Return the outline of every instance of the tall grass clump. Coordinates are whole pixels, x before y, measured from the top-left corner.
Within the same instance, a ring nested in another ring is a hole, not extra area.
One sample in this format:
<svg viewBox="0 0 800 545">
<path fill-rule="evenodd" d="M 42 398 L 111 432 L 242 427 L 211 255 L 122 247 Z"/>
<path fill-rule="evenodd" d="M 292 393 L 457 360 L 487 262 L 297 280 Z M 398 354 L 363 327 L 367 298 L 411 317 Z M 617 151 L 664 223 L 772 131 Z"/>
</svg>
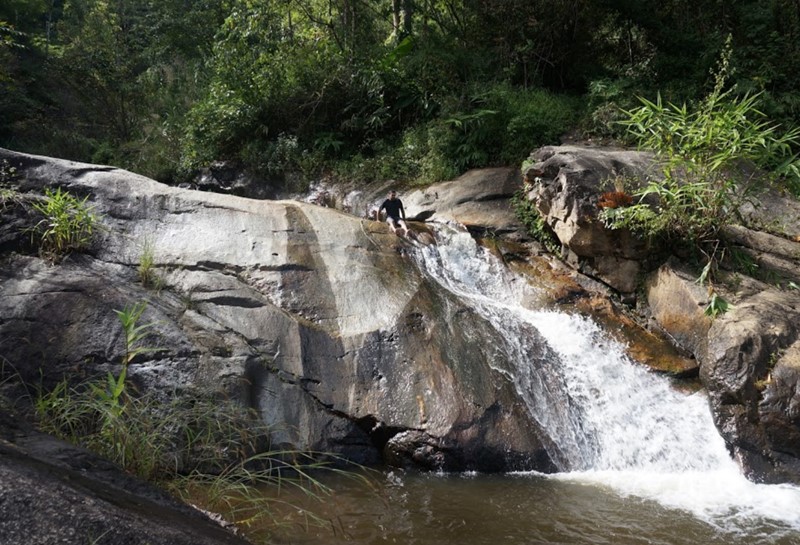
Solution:
<svg viewBox="0 0 800 545">
<path fill-rule="evenodd" d="M 262 487 L 290 487 L 300 489 L 307 497 L 320 499 L 330 493 L 330 489 L 313 475 L 318 470 L 339 471 L 329 466 L 334 457 L 322 454 L 270 449 L 269 430 L 253 412 L 225 398 L 209 394 L 185 392 L 172 396 L 141 391 L 128 381 L 128 368 L 143 354 L 154 350 L 145 344 L 154 323 L 139 324 L 147 305 L 138 303 L 116 311 L 123 329 L 124 349 L 118 373 L 108 372 L 106 377 L 72 385 L 65 379 L 48 391 L 39 391 L 35 400 L 37 419 L 41 430 L 87 448 L 112 461 L 133 474 L 164 487 L 177 496 L 206 510 L 219 513 L 227 520 L 239 526 L 273 527 L 278 523 L 276 507 L 283 501 L 279 495 L 263 493 Z M 312 513 L 300 508 L 310 523 L 317 520 Z"/>
<path fill-rule="evenodd" d="M 91 207 L 87 202 L 88 196 L 81 200 L 58 187 L 55 191 L 47 187 L 43 201 L 32 203 L 33 208 L 44 217 L 31 228 L 32 239 L 38 246 L 42 255 L 54 260 L 61 259 L 73 251 L 80 251 L 86 249 L 91 242 L 98 218 L 93 212 Z"/>
<path fill-rule="evenodd" d="M 163 280 L 156 270 L 155 246 L 151 239 L 145 239 L 142 246 L 137 267 L 137 274 L 140 281 L 145 288 L 153 289 L 157 291 L 163 287 Z"/>
</svg>

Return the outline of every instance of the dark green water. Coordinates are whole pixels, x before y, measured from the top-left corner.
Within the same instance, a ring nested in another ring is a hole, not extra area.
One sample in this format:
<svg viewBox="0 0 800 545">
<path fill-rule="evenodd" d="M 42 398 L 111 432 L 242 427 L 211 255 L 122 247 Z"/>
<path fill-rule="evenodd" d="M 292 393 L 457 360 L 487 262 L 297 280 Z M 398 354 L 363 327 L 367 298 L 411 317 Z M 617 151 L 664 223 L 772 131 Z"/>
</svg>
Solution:
<svg viewBox="0 0 800 545">
<path fill-rule="evenodd" d="M 704 521 L 684 510 L 665 508 L 657 502 L 625 497 L 606 486 L 527 474 L 494 476 L 482 475 L 431 475 L 388 471 L 377 475 L 372 489 L 351 480 L 336 478 L 327 481 L 336 491 L 323 505 L 311 506 L 324 522 L 306 530 L 293 523 L 272 539 L 274 543 L 304 545 L 318 544 L 489 545 L 697 545 L 800 545 L 800 530 L 742 513 L 730 513 L 715 520 Z M 294 518 L 290 510 L 284 520 L 290 522 Z"/>
</svg>

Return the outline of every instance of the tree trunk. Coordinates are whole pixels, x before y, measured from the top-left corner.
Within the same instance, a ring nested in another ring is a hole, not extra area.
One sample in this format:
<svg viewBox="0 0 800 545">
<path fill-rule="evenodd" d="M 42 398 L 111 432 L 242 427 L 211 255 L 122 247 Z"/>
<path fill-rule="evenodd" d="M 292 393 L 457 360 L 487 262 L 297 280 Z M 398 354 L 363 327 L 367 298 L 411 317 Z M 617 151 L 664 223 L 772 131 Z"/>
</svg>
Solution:
<svg viewBox="0 0 800 545">
<path fill-rule="evenodd" d="M 414 8 L 413 0 L 392 0 L 393 30 L 394 35 L 397 42 L 412 34 L 412 20 Z"/>
</svg>

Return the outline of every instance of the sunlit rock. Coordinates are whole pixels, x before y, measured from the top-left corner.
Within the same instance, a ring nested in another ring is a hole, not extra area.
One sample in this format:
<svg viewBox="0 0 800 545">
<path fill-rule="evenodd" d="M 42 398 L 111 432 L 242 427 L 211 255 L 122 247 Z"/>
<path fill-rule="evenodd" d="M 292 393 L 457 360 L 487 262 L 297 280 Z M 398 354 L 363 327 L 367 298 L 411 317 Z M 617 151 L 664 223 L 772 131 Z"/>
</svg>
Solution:
<svg viewBox="0 0 800 545">
<path fill-rule="evenodd" d="M 603 192 L 612 191 L 623 181 L 646 176 L 652 166 L 652 154 L 626 150 L 568 146 L 548 146 L 535 151 L 531 156 L 531 165 L 523 172 L 528 196 L 561 242 L 563 257 L 582 271 L 596 277 L 622 293 L 636 291 L 641 264 L 650 250 L 647 244 L 624 229 L 614 230 L 607 229 L 599 217 L 600 210 L 598 203 Z"/>
<path fill-rule="evenodd" d="M 88 199 L 103 223 L 92 249 L 53 265 L 34 255 L 6 254 L 0 262 L 4 290 L 0 294 L 0 336 L 3 340 L 4 376 L 49 386 L 64 376 L 75 381 L 118 369 L 124 347 L 115 311 L 139 301 L 149 302 L 141 322 L 154 324 L 146 344 L 159 350 L 139 356 L 129 368 L 129 380 L 141 389 L 170 397 L 213 391 L 251 406 L 272 429 L 273 446 L 336 453 L 361 463 L 381 462 L 384 447 L 397 434 L 414 429 L 444 447 L 431 453 L 430 461 L 411 458 L 418 466 L 484 470 L 553 468 L 537 424 L 524 408 L 510 376 L 497 371 L 499 334 L 462 302 L 422 275 L 410 255 L 411 243 L 392 235 L 385 224 L 363 219 L 333 209 L 292 201 L 252 200 L 229 195 L 172 188 L 125 171 L 3 151 L 1 156 L 14 164 L 21 176 L 13 182 L 22 191 L 39 191 L 55 184 Z M 144 287 L 136 274 L 144 254 L 150 252 L 158 287 Z M 530 361 L 554 358 L 543 342 Z"/>
</svg>

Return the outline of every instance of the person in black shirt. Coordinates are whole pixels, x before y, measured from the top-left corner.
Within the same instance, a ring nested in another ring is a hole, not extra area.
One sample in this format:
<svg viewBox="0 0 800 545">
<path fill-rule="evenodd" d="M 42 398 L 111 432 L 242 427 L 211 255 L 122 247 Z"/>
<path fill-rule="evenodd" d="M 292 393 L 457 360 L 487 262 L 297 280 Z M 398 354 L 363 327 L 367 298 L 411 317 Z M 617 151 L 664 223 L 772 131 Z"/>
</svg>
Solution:
<svg viewBox="0 0 800 545">
<path fill-rule="evenodd" d="M 381 213 L 385 208 L 386 212 L 386 221 L 393 233 L 397 233 L 397 227 L 403 229 L 403 236 L 407 236 L 409 231 L 405 221 L 405 211 L 401 200 L 397 196 L 396 191 L 390 190 L 388 199 L 385 200 L 380 207 L 377 214 L 377 220 L 380 221 Z"/>
</svg>

